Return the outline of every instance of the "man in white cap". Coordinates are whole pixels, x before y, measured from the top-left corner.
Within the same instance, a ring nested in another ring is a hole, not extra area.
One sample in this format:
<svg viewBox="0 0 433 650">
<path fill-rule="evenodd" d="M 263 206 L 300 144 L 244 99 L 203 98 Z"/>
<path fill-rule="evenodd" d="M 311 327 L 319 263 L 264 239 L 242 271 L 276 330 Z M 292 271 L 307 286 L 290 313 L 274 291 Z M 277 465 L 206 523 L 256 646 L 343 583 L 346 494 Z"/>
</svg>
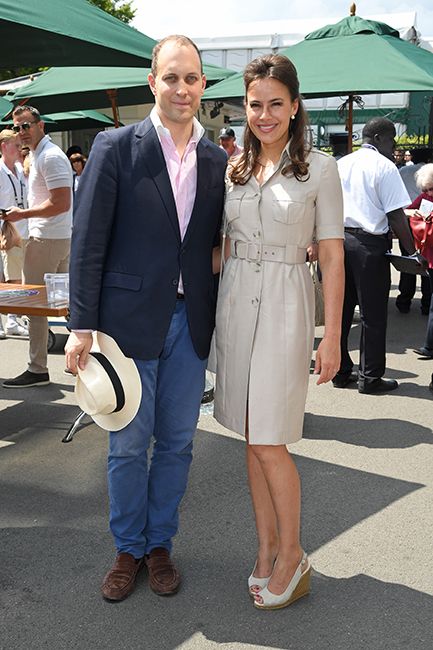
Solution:
<svg viewBox="0 0 433 650">
<path fill-rule="evenodd" d="M 219 243 L 224 194 L 225 154 L 204 136 L 204 130 L 195 117 L 206 85 L 199 52 L 193 41 L 183 36 L 169 36 L 155 45 L 149 84 L 157 102 L 149 117 L 140 123 L 99 134 L 95 140 L 76 195 L 70 271 L 70 324 L 72 331 L 66 347 L 66 365 L 72 372 L 85 368 L 92 341 L 91 329 L 111 335 L 125 356 L 134 360 L 141 378 L 142 396 L 137 414 L 122 430 L 110 432 L 108 479 L 110 502 L 110 525 L 117 551 L 116 561 L 102 583 L 102 595 L 107 601 L 121 601 L 132 592 L 140 566 L 147 564 L 150 588 L 158 595 L 173 595 L 180 587 L 180 576 L 171 557 L 172 540 L 178 530 L 178 508 L 186 488 L 192 453 L 192 443 L 198 419 L 206 366 L 215 319 L 216 284 L 212 269 L 212 252 Z M 154 438 L 153 457 L 148 468 L 148 448 Z"/>
</svg>

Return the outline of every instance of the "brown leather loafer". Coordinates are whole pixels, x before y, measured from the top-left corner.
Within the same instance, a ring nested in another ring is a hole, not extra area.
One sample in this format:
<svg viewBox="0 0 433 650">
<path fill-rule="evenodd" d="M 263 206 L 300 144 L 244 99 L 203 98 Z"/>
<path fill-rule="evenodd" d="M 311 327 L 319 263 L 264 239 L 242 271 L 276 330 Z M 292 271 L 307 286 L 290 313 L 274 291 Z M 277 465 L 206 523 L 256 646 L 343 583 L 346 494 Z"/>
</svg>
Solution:
<svg viewBox="0 0 433 650">
<path fill-rule="evenodd" d="M 170 557 L 169 551 L 164 548 L 155 548 L 144 558 L 149 572 L 149 583 L 151 588 L 157 595 L 164 596 L 175 594 L 179 589 L 181 581 L 180 575 Z"/>
<path fill-rule="evenodd" d="M 143 564 L 143 558 L 136 560 L 130 553 L 119 553 L 116 557 L 114 565 L 106 575 L 104 579 L 101 587 L 103 598 L 112 602 L 122 601 L 130 595 L 134 589 L 137 575 Z"/>
</svg>

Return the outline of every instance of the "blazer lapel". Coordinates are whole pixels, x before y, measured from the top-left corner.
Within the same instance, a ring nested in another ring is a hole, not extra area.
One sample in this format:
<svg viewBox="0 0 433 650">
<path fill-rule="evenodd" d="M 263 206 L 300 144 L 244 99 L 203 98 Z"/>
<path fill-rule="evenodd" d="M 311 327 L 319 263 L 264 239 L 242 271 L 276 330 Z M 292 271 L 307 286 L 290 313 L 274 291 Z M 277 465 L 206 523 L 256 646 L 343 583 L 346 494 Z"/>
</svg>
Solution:
<svg viewBox="0 0 433 650">
<path fill-rule="evenodd" d="M 138 148 L 137 159 L 138 164 L 146 166 L 149 171 L 150 177 L 155 183 L 158 189 L 163 205 L 177 237 L 180 242 L 180 233 L 178 217 L 170 180 L 167 170 L 165 161 L 158 137 L 150 119 L 147 119 L 140 124 L 136 132 Z"/>
</svg>

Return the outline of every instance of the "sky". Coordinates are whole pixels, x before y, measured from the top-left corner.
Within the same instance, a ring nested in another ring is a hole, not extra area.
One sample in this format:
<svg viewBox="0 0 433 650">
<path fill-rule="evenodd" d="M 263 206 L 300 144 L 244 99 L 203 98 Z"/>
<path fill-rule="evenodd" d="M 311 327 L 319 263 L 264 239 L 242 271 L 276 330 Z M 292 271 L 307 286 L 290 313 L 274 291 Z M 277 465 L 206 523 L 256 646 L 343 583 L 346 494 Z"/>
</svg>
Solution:
<svg viewBox="0 0 433 650">
<path fill-rule="evenodd" d="M 305 0 L 289 3 L 285 0 L 250 0 L 243 2 L 236 0 L 219 0 L 206 3 L 202 0 L 160 0 L 160 4 L 149 3 L 154 8 L 150 13 L 148 1 L 134 0 L 133 5 L 137 10 L 136 17 L 132 24 L 151 38 L 159 39 L 171 33 L 183 33 L 191 37 L 207 37 L 223 35 L 229 25 L 231 32 L 236 24 L 245 22 L 302 19 L 314 17 L 319 18 L 323 17 L 323 25 L 339 20 L 349 14 L 350 0 Z M 433 37 L 433 3 L 429 0 L 421 0 L 417 2 L 398 2 L 398 0 L 363 0 L 357 3 L 357 15 L 364 16 L 386 13 L 417 12 L 417 27 L 423 37 Z"/>
</svg>

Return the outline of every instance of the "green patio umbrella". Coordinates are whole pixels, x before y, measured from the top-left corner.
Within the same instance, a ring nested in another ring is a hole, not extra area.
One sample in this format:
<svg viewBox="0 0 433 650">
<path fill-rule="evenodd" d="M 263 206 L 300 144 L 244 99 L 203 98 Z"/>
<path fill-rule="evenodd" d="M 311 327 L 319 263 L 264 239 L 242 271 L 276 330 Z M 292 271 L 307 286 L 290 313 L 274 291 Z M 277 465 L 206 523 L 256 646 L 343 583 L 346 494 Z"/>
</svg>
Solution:
<svg viewBox="0 0 433 650">
<path fill-rule="evenodd" d="M 45 133 L 64 131 L 70 131 L 80 129 L 98 128 L 115 127 L 114 119 L 102 113 L 95 110 L 87 110 L 85 111 L 75 111 L 45 114 L 41 115 L 42 119 L 45 123 Z M 6 128 L 12 124 L 12 119 L 0 120 L 0 128 Z M 0 113 L 2 109 L 3 102 L 0 102 Z M 6 102 L 9 104 L 9 113 L 10 111 L 10 102 Z"/>
<path fill-rule="evenodd" d="M 114 65 L 135 66 L 148 65 L 151 59 L 151 52 L 156 42 L 133 28 L 84 0 L 21 0 L 15 3 L 8 0 L 0 0 L 0 41 L 1 45 L 0 68 L 14 68 L 20 66 L 50 66 L 91 65 L 110 66 Z"/>
<path fill-rule="evenodd" d="M 400 38 L 398 32 L 386 24 L 368 20 L 352 15 L 333 25 L 329 25 L 307 35 L 303 41 L 282 51 L 296 66 L 300 82 L 301 94 L 307 98 L 349 95 L 349 118 L 348 122 L 349 142 L 351 146 L 353 96 L 358 95 L 380 93 L 422 91 L 433 91 L 433 53 L 418 47 Z M 239 73 L 205 91 L 204 100 L 223 100 L 239 99 L 244 96 L 242 73 Z"/>
<path fill-rule="evenodd" d="M 13 104 L 2 96 L 0 96 L 0 119 L 2 118 L 9 113 L 12 108 L 13 110 Z"/>
<path fill-rule="evenodd" d="M 112 107 L 114 120 L 118 119 L 117 107 L 137 104 L 154 103 L 154 97 L 146 80 L 151 69 L 147 68 L 105 67 L 65 67 L 63 68 L 52 68 L 24 86 L 20 87 L 15 93 L 8 93 L 7 97 L 15 104 L 24 102 L 32 104 L 42 113 L 49 113 L 68 110 Z M 232 71 L 216 66 L 206 64 L 203 69 L 209 83 L 213 83 L 234 74 Z"/>
</svg>

